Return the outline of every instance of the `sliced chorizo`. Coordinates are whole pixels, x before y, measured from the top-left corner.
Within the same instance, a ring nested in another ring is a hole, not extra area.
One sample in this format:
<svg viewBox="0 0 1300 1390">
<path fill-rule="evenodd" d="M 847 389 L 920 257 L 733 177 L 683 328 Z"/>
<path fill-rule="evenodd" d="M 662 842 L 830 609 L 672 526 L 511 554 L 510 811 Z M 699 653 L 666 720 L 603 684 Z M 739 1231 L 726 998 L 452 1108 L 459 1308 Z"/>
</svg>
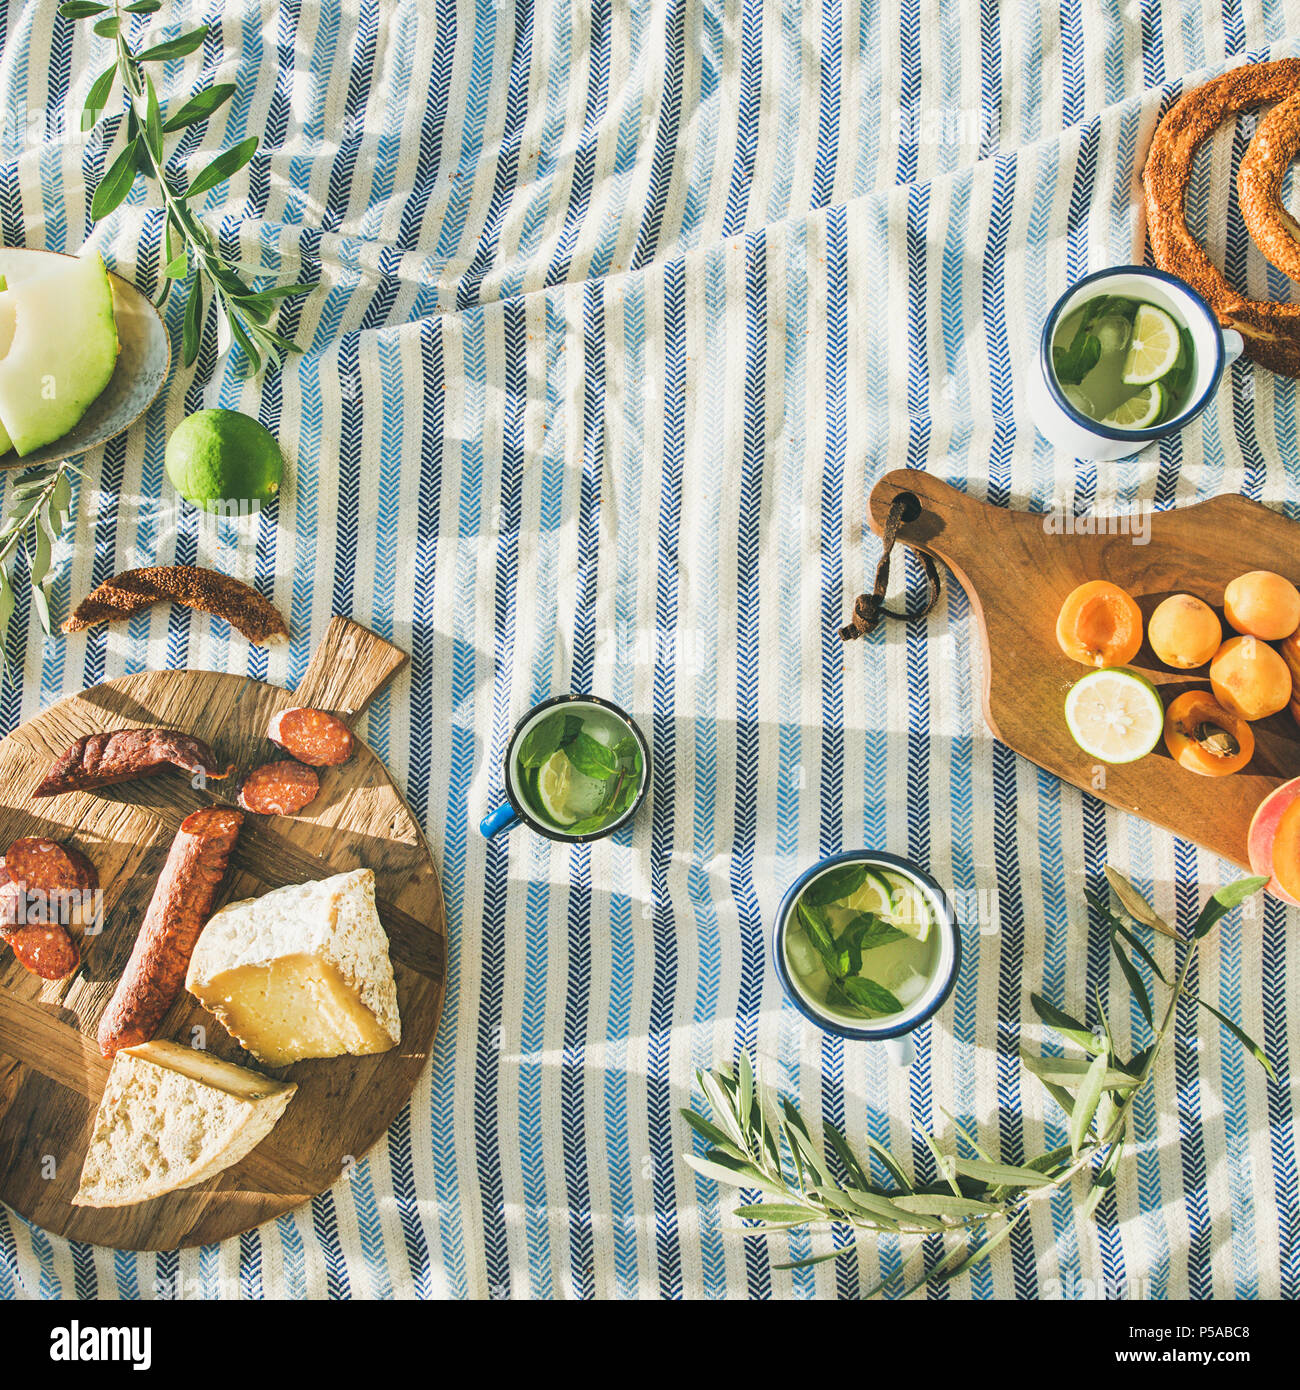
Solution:
<svg viewBox="0 0 1300 1390">
<path fill-rule="evenodd" d="M 31 837 L 14 841 L 0 863 L 4 881 L 0 883 L 0 931 L 27 924 L 87 925 L 95 915 L 99 879 L 94 864 L 77 848 L 44 838 Z"/>
<path fill-rule="evenodd" d="M 319 776 L 313 768 L 292 760 L 283 760 L 261 766 L 249 773 L 242 784 L 239 795 L 239 804 L 244 810 L 263 815 L 295 815 L 315 798 L 319 791 Z"/>
<path fill-rule="evenodd" d="M 229 776 L 234 768 L 221 765 L 212 749 L 205 742 L 175 730 L 143 727 L 83 735 L 54 762 L 32 794 L 36 797 L 48 797 L 72 791 L 90 790 L 155 775 L 170 767 L 210 780 L 221 780 Z"/>
<path fill-rule="evenodd" d="M 300 762 L 315 767 L 325 767 L 343 764 L 353 755 L 354 737 L 347 724 L 336 716 L 325 711 L 306 707 L 293 707 L 279 712 L 271 718 L 267 738 Z"/>
<path fill-rule="evenodd" d="M 244 814 L 234 808 L 213 806 L 194 812 L 183 821 L 171 847 L 128 962 L 98 1027 L 98 1040 L 103 1056 L 113 1057 L 119 1049 L 151 1040 L 183 985 L 191 954 L 212 910 L 240 832 Z"/>
<path fill-rule="evenodd" d="M 19 963 L 30 972 L 48 981 L 61 980 L 76 969 L 80 961 L 79 949 L 63 926 L 31 923 L 3 933 L 4 942 L 9 945 Z"/>
</svg>

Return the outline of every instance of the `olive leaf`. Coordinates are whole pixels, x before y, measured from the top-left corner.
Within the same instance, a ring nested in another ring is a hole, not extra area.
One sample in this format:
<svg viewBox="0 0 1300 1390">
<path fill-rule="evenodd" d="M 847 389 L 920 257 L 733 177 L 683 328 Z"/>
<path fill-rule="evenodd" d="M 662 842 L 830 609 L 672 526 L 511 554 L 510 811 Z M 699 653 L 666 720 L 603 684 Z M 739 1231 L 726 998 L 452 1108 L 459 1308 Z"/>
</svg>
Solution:
<svg viewBox="0 0 1300 1390">
<path fill-rule="evenodd" d="M 117 71 L 117 66 L 115 62 L 96 78 L 90 89 L 82 112 L 81 125 L 83 131 L 89 131 L 98 120 L 107 103 Z"/>
<path fill-rule="evenodd" d="M 128 196 L 136 175 L 136 162 L 137 142 L 131 139 L 111 164 L 96 188 L 91 202 L 91 215 L 93 219 L 100 220 L 116 209 Z"/>
<path fill-rule="evenodd" d="M 52 625 L 44 586 L 51 567 L 52 545 L 65 528 L 72 497 L 70 478 L 71 464 L 64 463 L 27 472 L 13 484 L 10 494 L 10 509 L 0 529 L 0 651 L 4 650 L 9 624 L 15 605 L 13 586 L 13 561 L 21 550 L 26 567 L 32 606 L 45 633 L 51 633 Z"/>
<path fill-rule="evenodd" d="M 184 195 L 187 200 L 209 191 L 230 178 L 251 160 L 258 146 L 259 137 L 251 136 L 215 157 L 188 187 Z M 229 285 L 238 279 L 228 272 L 221 273 L 229 276 L 223 283 Z"/>
<path fill-rule="evenodd" d="M 208 33 L 208 25 L 201 25 L 196 29 L 175 39 L 163 42 L 146 49 L 134 55 L 138 62 L 159 61 L 167 61 L 186 56 L 200 47 Z"/>
<path fill-rule="evenodd" d="M 232 97 L 237 89 L 234 83 L 223 83 L 201 90 L 187 100 L 175 113 L 168 117 L 163 126 L 164 132 L 170 133 L 187 128 L 209 118 Z"/>
<path fill-rule="evenodd" d="M 1093 1055 L 1103 1051 L 1103 1045 L 1092 1030 L 1083 1023 L 1053 1005 L 1037 993 L 1030 993 L 1031 1005 L 1041 1020 L 1060 1034 Z"/>
<path fill-rule="evenodd" d="M 1193 939 L 1200 940 L 1231 910 L 1266 886 L 1269 881 L 1267 877 L 1249 876 L 1217 889 L 1208 899 L 1199 916 L 1192 932 Z"/>
</svg>

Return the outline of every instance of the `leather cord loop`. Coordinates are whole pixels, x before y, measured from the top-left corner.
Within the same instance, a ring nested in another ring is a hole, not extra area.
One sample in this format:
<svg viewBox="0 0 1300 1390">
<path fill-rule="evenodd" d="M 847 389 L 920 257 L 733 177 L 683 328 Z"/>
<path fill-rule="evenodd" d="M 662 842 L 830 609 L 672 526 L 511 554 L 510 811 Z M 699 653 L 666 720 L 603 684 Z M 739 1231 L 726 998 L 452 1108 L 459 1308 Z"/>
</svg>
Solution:
<svg viewBox="0 0 1300 1390">
<path fill-rule="evenodd" d="M 892 502 L 884 527 L 882 555 L 877 567 L 873 591 L 859 595 L 854 604 L 851 622 L 840 629 L 840 638 L 846 642 L 868 636 L 885 616 L 902 620 L 925 618 L 934 608 L 940 596 L 940 579 L 934 560 L 925 551 L 915 550 L 923 566 L 926 575 L 929 595 L 925 606 L 917 613 L 896 612 L 883 606 L 889 579 L 891 554 L 904 513 L 912 499 L 901 493 Z"/>
</svg>

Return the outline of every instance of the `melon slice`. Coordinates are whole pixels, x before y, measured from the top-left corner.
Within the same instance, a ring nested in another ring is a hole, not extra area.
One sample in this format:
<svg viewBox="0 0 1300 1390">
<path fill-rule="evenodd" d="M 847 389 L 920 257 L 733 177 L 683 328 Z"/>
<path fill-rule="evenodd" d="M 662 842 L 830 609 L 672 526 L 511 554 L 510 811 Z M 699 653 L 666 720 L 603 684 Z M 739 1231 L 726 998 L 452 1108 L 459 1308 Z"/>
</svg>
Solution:
<svg viewBox="0 0 1300 1390">
<path fill-rule="evenodd" d="M 0 424 L 0 455 L 3 455 L 11 450 L 12 446 L 12 442 L 9 437 L 2 424 Z M 0 292 L 7 290 L 7 282 L 4 275 L 0 273 Z"/>
<path fill-rule="evenodd" d="M 78 257 L 50 257 L 47 268 L 0 291 L 0 428 L 20 455 L 26 455 L 68 434 L 108 383 L 115 368 L 118 347 L 111 286 L 103 262 L 96 252 Z"/>
</svg>

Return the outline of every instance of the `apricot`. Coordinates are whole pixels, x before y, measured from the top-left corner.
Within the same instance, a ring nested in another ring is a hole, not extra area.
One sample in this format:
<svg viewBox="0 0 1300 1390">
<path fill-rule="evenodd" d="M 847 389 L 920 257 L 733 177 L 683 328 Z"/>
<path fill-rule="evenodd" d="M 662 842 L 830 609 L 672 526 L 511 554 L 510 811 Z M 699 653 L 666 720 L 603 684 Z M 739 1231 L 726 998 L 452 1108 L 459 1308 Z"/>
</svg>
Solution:
<svg viewBox="0 0 1300 1390">
<path fill-rule="evenodd" d="M 1110 582 L 1099 580 L 1082 584 L 1068 595 L 1059 612 L 1056 632 L 1058 644 L 1067 657 L 1086 666 L 1101 668 L 1127 665 L 1136 655 L 1142 643 L 1143 625 L 1141 612 L 1133 598 L 1124 590 Z"/>
<path fill-rule="evenodd" d="M 1253 755 L 1255 744 L 1253 732 L 1246 720 L 1220 706 L 1210 692 L 1193 690 L 1180 695 L 1170 704 L 1165 717 L 1164 740 L 1170 755 L 1183 767 L 1200 775 L 1216 777 L 1234 773 L 1246 765 Z"/>
<path fill-rule="evenodd" d="M 1202 600 L 1190 594 L 1175 594 L 1161 602 L 1151 615 L 1148 626 L 1148 639 L 1157 657 L 1166 665 L 1180 669 L 1191 669 L 1208 663 L 1223 642 L 1222 625 L 1213 610 Z"/>
<path fill-rule="evenodd" d="M 1269 571 L 1253 571 L 1238 577 L 1227 585 L 1224 595 L 1225 616 L 1233 629 L 1240 633 L 1272 641 L 1289 637 L 1300 628 L 1300 590 L 1283 576 Z"/>
<path fill-rule="evenodd" d="M 1293 684 L 1293 700 L 1300 700 L 1300 633 L 1295 633 L 1280 643 L 1277 649 L 1291 672 Z"/>
<path fill-rule="evenodd" d="M 1263 719 L 1285 708 L 1292 698 L 1292 678 L 1286 663 L 1276 650 L 1254 636 L 1237 636 L 1223 643 L 1210 663 L 1210 681 L 1216 698 L 1227 710 L 1249 720 Z"/>
</svg>

